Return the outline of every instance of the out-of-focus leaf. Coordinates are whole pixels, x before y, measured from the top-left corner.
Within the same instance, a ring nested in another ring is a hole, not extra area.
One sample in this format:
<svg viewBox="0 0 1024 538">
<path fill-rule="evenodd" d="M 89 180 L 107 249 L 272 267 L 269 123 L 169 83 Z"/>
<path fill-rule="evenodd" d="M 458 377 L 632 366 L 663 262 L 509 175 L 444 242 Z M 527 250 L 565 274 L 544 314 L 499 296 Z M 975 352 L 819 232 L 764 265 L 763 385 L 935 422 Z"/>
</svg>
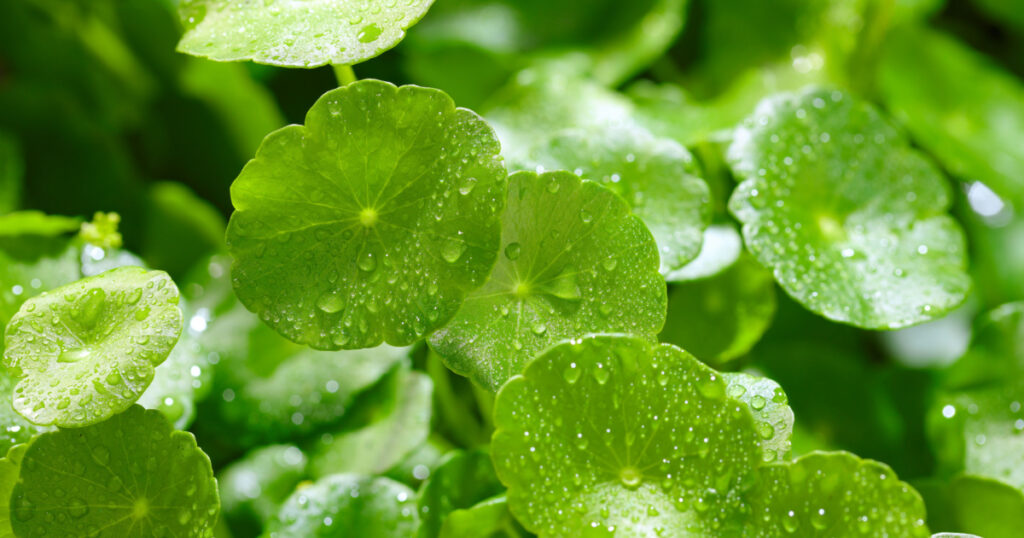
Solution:
<svg viewBox="0 0 1024 538">
<path fill-rule="evenodd" d="M 330 436 L 320 438 L 311 450 L 310 472 L 313 476 L 320 477 L 336 473 L 352 472 L 370 474 L 382 474 L 398 464 L 426 440 L 430 429 L 432 384 L 429 376 L 416 372 L 399 371 L 388 380 L 393 384 L 387 401 L 376 410 L 376 415 L 370 423 L 356 430 L 337 432 Z"/>
<path fill-rule="evenodd" d="M 24 166 L 20 153 L 20 147 L 12 136 L 0 131 L 0 215 L 13 211 L 18 208 L 20 204 Z"/>
<path fill-rule="evenodd" d="M 661 340 L 677 345 L 710 364 L 721 364 L 732 360 L 746 353 L 759 339 L 770 324 L 776 308 L 776 294 L 772 275 L 748 256 L 743 256 L 729 268 L 713 277 L 673 285 L 670 293 L 667 320 L 660 336 Z"/>
<path fill-rule="evenodd" d="M 227 521 L 233 532 L 240 536 L 255 536 L 259 534 L 264 524 L 270 521 L 302 480 L 306 478 L 307 459 L 300 449 L 293 445 L 270 445 L 252 451 L 219 472 L 218 481 L 223 519 Z"/>
<path fill-rule="evenodd" d="M 909 129 L 917 142 L 930 151 L 950 172 L 966 181 L 981 181 L 1018 206 L 1018 210 L 1024 209 L 1024 84 L 989 59 L 942 33 L 921 28 L 902 28 L 892 33 L 886 42 L 880 70 L 880 93 L 887 106 Z"/>
<path fill-rule="evenodd" d="M 268 524 L 265 536 L 269 538 L 327 538 L 340 536 L 386 538 L 408 538 L 415 535 L 419 524 L 415 506 L 415 493 L 405 485 L 383 477 L 376 478 L 353 474 L 335 474 L 319 479 L 314 485 L 296 490 L 284 504 L 275 518 Z"/>
<path fill-rule="evenodd" d="M 206 201 L 198 197 L 182 184 L 171 182 L 160 182 L 149 187 L 143 247 L 140 253 L 150 266 L 166 271 L 176 278 L 181 278 L 201 258 L 224 249 L 224 234 L 226 223 L 224 217 Z"/>
</svg>

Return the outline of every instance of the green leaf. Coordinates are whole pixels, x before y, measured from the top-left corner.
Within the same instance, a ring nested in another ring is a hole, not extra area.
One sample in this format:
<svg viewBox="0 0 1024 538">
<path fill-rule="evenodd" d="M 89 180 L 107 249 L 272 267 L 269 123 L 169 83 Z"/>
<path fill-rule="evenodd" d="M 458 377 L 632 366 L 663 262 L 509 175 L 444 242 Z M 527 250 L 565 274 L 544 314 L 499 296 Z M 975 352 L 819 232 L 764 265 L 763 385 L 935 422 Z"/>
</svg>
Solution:
<svg viewBox="0 0 1024 538">
<path fill-rule="evenodd" d="M 652 233 L 658 246 L 662 274 L 677 270 L 697 256 L 703 239 L 702 232 L 710 221 L 709 187 L 700 177 L 697 163 L 686 149 L 670 139 L 656 138 L 643 129 L 622 128 L 615 130 L 564 130 L 550 138 L 545 145 L 534 147 L 530 161 L 549 170 L 572 170 L 582 178 L 599 183 L 621 196 Z"/>
<path fill-rule="evenodd" d="M 537 352 L 560 340 L 600 331 L 629 333 L 653 339 L 663 324 L 666 299 L 665 285 L 659 272 L 656 245 L 644 225 L 615 194 L 593 182 L 583 181 L 569 172 L 535 173 L 522 172 L 511 175 L 503 233 L 503 253 L 487 284 L 469 296 L 456 318 L 430 338 L 431 347 L 444 359 L 449 368 L 495 391 L 510 377 L 518 373 Z"/>
<path fill-rule="evenodd" d="M 209 459 L 196 445 L 194 437 L 188 432 L 173 431 L 165 418 L 158 412 L 131 405 L 126 411 L 107 420 L 84 428 L 47 433 L 35 439 L 25 452 L 18 481 L 11 496 L 12 526 L 18 536 L 67 536 L 80 534 L 83 530 L 125 537 L 146 537 L 161 534 L 179 536 L 210 536 L 219 511 L 217 489 Z"/>
<path fill-rule="evenodd" d="M 234 260 L 233 275 L 241 301 L 289 339 L 321 349 L 372 347 L 381 343 L 408 345 L 453 317 L 466 293 L 482 284 L 498 253 L 501 209 L 504 201 L 506 181 L 497 142 L 490 128 L 470 110 L 458 109 L 442 91 L 410 86 L 399 88 L 383 82 L 366 79 L 326 93 L 309 111 L 306 126 L 289 126 L 268 135 L 258 153 L 232 185 L 233 214 L 226 234 Z"/>
<path fill-rule="evenodd" d="M 432 386 L 430 378 L 422 373 L 399 371 L 393 378 L 394 392 L 382 411 L 382 415 L 362 428 L 321 437 L 311 457 L 310 472 L 313 476 L 320 477 L 335 473 L 355 472 L 369 474 L 383 474 L 399 463 L 426 440 L 430 430 Z"/>
<path fill-rule="evenodd" d="M 762 460 L 766 462 L 784 461 L 789 458 L 794 421 L 794 414 L 788 403 L 788 398 L 782 388 L 773 380 L 741 372 L 726 372 L 721 374 L 727 385 L 728 397 L 746 404 L 755 420 L 755 428 L 761 440 Z"/>
<path fill-rule="evenodd" d="M 27 442 L 38 434 L 52 430 L 52 427 L 38 426 L 28 421 L 15 410 L 12 405 L 15 382 L 7 372 L 0 372 L 0 425 L 4 425 L 0 431 L 0 451 L 6 451 L 16 445 Z"/>
<path fill-rule="evenodd" d="M 748 256 L 743 256 L 726 271 L 707 279 L 675 284 L 670 294 L 667 320 L 661 335 L 662 340 L 683 348 L 709 363 L 720 364 L 733 360 L 749 351 L 770 325 L 776 306 L 775 290 L 772 275 Z"/>
<path fill-rule="evenodd" d="M 166 273 L 134 267 L 122 267 L 51 290 L 25 302 L 9 323 L 6 331 L 4 363 L 18 380 L 14 393 L 14 409 L 35 424 L 80 427 L 102 421 L 126 409 L 136 401 L 152 380 L 155 367 L 164 361 L 179 338 L 182 322 L 178 290 Z"/>
<path fill-rule="evenodd" d="M 418 506 L 421 522 L 418 537 L 423 538 L 435 538 L 440 535 L 443 526 L 451 513 L 458 510 L 471 508 L 478 503 L 503 492 L 504 488 L 495 473 L 489 453 L 483 449 L 467 452 L 451 452 L 424 485 L 419 494 Z M 502 515 L 507 512 L 503 505 L 500 510 Z"/>
<path fill-rule="evenodd" d="M 311 486 L 297 490 L 286 502 L 275 519 L 269 524 L 266 536 L 293 537 L 311 537 L 355 536 L 407 538 L 415 535 L 419 524 L 415 508 L 415 493 L 405 485 L 386 478 L 375 478 L 352 474 L 336 474 L 322 478 Z"/>
<path fill-rule="evenodd" d="M 971 285 L 967 275 L 963 231 L 946 212 L 951 202 L 950 188 L 938 170 L 920 153 L 910 148 L 905 138 L 875 108 L 843 92 L 812 88 L 797 94 L 784 94 L 765 100 L 737 132 L 728 153 L 732 168 L 743 180 L 733 194 L 728 208 L 742 223 L 744 242 L 760 263 L 772 269 L 781 287 L 808 309 L 827 318 L 869 329 L 896 329 L 938 317 L 960 305 Z"/>
<path fill-rule="evenodd" d="M 215 403 L 218 418 L 231 432 L 231 440 L 245 447 L 304 438 L 327 428 L 345 414 L 358 394 L 370 387 L 405 358 L 407 349 L 384 346 L 369 349 L 328 352 L 300 348 L 277 335 L 240 306 L 233 311 L 211 320 L 202 338 L 206 346 L 218 353 L 219 360 L 215 391 L 222 396 Z"/>
<path fill-rule="evenodd" d="M 927 505 L 930 526 L 934 529 L 964 532 L 987 538 L 1016 538 L 1024 526 L 1024 492 L 997 480 L 969 475 L 958 475 L 947 483 L 930 483 L 919 487 Z"/>
<path fill-rule="evenodd" d="M 28 444 L 19 444 L 11 447 L 6 453 L 5 457 L 0 460 L 0 537 L 6 538 L 15 536 L 11 524 L 10 498 L 18 479 L 22 459 Z"/>
<path fill-rule="evenodd" d="M 734 224 L 712 224 L 704 230 L 700 251 L 695 258 L 678 270 L 669 272 L 665 278 L 670 282 L 683 282 L 713 277 L 730 267 L 739 259 L 742 248 L 742 239 Z"/>
<path fill-rule="evenodd" d="M 32 210 L 24 210 L 10 213 L 0 216 L 0 236 L 10 237 L 22 235 L 41 236 L 55 236 L 79 230 L 82 219 L 75 217 L 68 217 L 56 215 L 48 215 L 40 211 Z"/>
<path fill-rule="evenodd" d="M 508 511 L 506 497 L 502 495 L 476 503 L 471 507 L 452 511 L 444 521 L 438 536 L 442 538 L 484 537 L 498 535 L 509 525 L 514 525 Z"/>
<path fill-rule="evenodd" d="M 226 0 L 184 0 L 178 5 L 185 32 L 177 47 L 179 51 L 220 61 L 252 60 L 258 63 L 294 67 L 314 67 L 330 63 L 348 65 L 365 61 L 395 46 L 405 36 L 405 30 L 417 22 L 428 10 L 434 0 L 410 0 L 399 3 L 380 0 L 353 2 L 346 0 L 317 0 L 298 4 L 285 0 L 251 3 Z"/>
<path fill-rule="evenodd" d="M 879 83 L 881 96 L 888 109 L 908 127 L 914 138 L 952 173 L 966 181 L 982 181 L 1006 199 L 1017 201 L 1024 198 L 1024 86 L 1018 78 L 1003 70 L 993 61 L 942 33 L 921 28 L 906 28 L 893 33 L 886 43 L 880 69 Z"/>
<path fill-rule="evenodd" d="M 522 375 L 511 379 L 499 392 L 495 406 L 496 429 L 491 450 L 498 475 L 508 487 L 508 507 L 528 530 L 543 535 L 597 535 L 612 527 L 616 536 L 649 536 L 661 532 L 667 535 L 736 533 L 745 508 L 739 496 L 761 454 L 753 420 L 747 408 L 728 397 L 721 376 L 678 348 L 668 345 L 653 346 L 643 340 L 627 336 L 597 335 L 552 347 L 529 363 Z"/>
<path fill-rule="evenodd" d="M 1024 380 L 1020 377 L 1024 371 L 1024 303 L 1011 303 L 998 308 L 981 319 L 968 352 L 949 369 L 944 389 L 935 400 L 928 417 L 929 431 L 933 440 L 941 470 L 947 473 L 961 471 L 973 475 L 998 479 L 1024 492 L 1024 407 L 1021 396 L 1024 391 Z"/>
<path fill-rule="evenodd" d="M 810 537 L 852 536 L 856 535 L 875 536 L 930 537 L 925 521 L 925 506 L 919 494 L 895 475 L 891 468 L 879 462 L 864 460 L 845 452 L 808 454 L 789 464 L 767 466 L 761 469 L 761 486 L 752 505 L 752 516 L 757 523 L 755 531 L 749 536 L 770 537 L 793 535 Z"/>
<path fill-rule="evenodd" d="M 515 168 L 530 170 L 570 170 L 584 178 L 600 183 L 622 197 L 652 232 L 658 245 L 663 273 L 678 269 L 697 255 L 711 213 L 708 186 L 700 176 L 699 166 L 685 148 L 670 139 L 653 136 L 632 119 L 632 104 L 622 96 L 586 80 L 572 77 L 550 67 L 524 71 L 497 99 L 487 115 L 500 135 L 503 153 Z"/>
<path fill-rule="evenodd" d="M 242 536 L 257 536 L 264 524 L 273 518 L 298 484 L 306 477 L 307 458 L 298 447 L 291 445 L 271 445 L 254 450 L 220 471 L 218 479 L 223 518 L 228 521 L 233 531 Z"/>
</svg>

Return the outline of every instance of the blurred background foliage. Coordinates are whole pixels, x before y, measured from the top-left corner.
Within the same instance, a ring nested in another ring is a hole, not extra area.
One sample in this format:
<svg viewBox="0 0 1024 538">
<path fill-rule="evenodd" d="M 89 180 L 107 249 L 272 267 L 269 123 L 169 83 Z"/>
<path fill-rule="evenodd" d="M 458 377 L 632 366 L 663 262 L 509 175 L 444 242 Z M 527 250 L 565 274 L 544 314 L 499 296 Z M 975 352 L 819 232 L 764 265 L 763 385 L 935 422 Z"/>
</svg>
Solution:
<svg viewBox="0 0 1024 538">
<path fill-rule="evenodd" d="M 653 135 L 674 139 L 695 153 L 713 195 L 715 235 L 705 234 L 706 265 L 670 287 L 669 319 L 662 339 L 690 349 L 717 368 L 761 372 L 784 386 L 795 414 L 794 453 L 840 448 L 886 462 L 923 492 L 934 529 L 971 531 L 986 536 L 1016 536 L 1023 523 L 983 515 L 994 510 L 1024 514 L 1024 480 L 1019 469 L 1000 474 L 991 460 L 1009 459 L 1023 468 L 1024 326 L 1012 307 L 974 320 L 1005 303 L 1024 300 L 1024 8 L 1018 0 L 489 0 L 439 0 L 399 46 L 355 68 L 356 76 L 437 87 L 487 117 L 507 118 L 510 100 L 526 99 L 520 121 L 559 114 L 583 127 L 593 115 L 621 109 Z M 174 0 L 14 0 L 0 3 L 0 214 L 20 209 L 85 218 L 100 210 L 120 213 L 124 248 L 101 251 L 70 237 L 35 240 L 0 227 L 0 321 L 6 321 L 27 294 L 88 274 L 90 263 L 135 252 L 148 265 L 169 271 L 184 291 L 190 351 L 164 369 L 177 369 L 152 403 L 193 429 L 220 474 L 226 526 L 241 536 L 256 533 L 299 482 L 339 469 L 387 475 L 414 487 L 431 474 L 447 451 L 488 443 L 490 395 L 449 372 L 426 349 L 373 351 L 379 360 L 359 361 L 356 352 L 313 352 L 285 341 L 242 308 L 231 292 L 222 234 L 230 212 L 229 185 L 267 133 L 288 123 L 300 123 L 315 98 L 338 85 L 331 68 L 285 69 L 246 63 L 217 63 L 174 52 L 181 33 Z M 855 92 L 889 112 L 946 171 L 956 196 L 954 214 L 967 230 L 974 290 L 965 306 L 941 320 L 889 334 L 859 330 L 817 318 L 787 297 L 755 262 L 739 254 L 734 224 L 723 207 L 734 182 L 720 155 L 732 129 L 766 94 L 824 83 Z M 596 108 L 570 110 L 580 84 L 594 87 Z M 521 92 L 538 80 L 555 81 L 536 106 Z M 315 354 L 352 354 L 345 362 L 316 360 Z M 972 458 L 987 442 L 994 454 Z M 977 363 L 986 352 L 1005 359 Z M 722 335 L 717 341 L 700 338 L 712 330 Z"/>
</svg>

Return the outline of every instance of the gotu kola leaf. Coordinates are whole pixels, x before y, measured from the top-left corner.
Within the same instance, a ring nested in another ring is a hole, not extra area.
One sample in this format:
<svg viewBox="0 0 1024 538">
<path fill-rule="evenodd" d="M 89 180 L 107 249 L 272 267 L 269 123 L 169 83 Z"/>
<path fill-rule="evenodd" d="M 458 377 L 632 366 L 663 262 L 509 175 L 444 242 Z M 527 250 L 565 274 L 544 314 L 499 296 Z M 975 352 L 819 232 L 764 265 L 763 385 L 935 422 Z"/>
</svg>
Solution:
<svg viewBox="0 0 1024 538">
<path fill-rule="evenodd" d="M 658 269 L 657 249 L 649 231 L 618 196 L 595 183 L 581 180 L 569 172 L 544 173 L 521 172 L 511 175 L 503 233 L 503 252 L 487 283 L 469 296 L 456 317 L 431 337 L 430 345 L 453 371 L 468 376 L 489 390 L 497 390 L 508 378 L 518 373 L 529 359 L 544 348 L 563 339 L 597 331 L 624 332 L 654 339 L 664 322 L 666 287 Z"/>
<path fill-rule="evenodd" d="M 191 433 L 174 431 L 159 411 L 133 406 L 109 420 L 83 428 L 46 433 L 35 439 L 24 452 L 19 478 L 11 497 L 12 527 L 18 536 L 76 536 L 82 534 L 125 537 L 175 536 L 210 537 L 219 511 L 217 488 L 209 459 L 197 446 Z"/>
<path fill-rule="evenodd" d="M 405 30 L 417 22 L 428 10 L 434 0 L 405 0 L 401 2 L 380 0 L 319 0 L 299 2 L 288 0 L 274 0 L 258 2 L 241 2 L 230 0 L 183 0 L 178 7 L 186 31 L 178 45 L 179 51 L 220 61 L 249 60 L 272 65 L 299 67 L 314 67 L 330 63 L 348 65 L 367 60 L 395 46 L 405 36 Z"/>
<path fill-rule="evenodd" d="M 506 176 L 493 132 L 474 112 L 456 108 L 447 94 L 437 90 L 365 80 L 326 93 L 310 109 L 304 126 L 292 125 L 270 134 L 230 188 L 235 210 L 226 235 L 235 263 L 233 269 L 235 289 L 242 302 L 288 339 L 322 349 L 373 347 L 382 342 L 406 346 L 452 318 L 467 292 L 483 283 L 498 254 L 501 210 L 505 199 Z"/>
<path fill-rule="evenodd" d="M 752 417 L 744 405 L 728 397 L 721 376 L 680 349 L 666 344 L 656 346 L 632 337 L 599 335 L 550 347 L 503 387 L 497 396 L 492 454 L 499 478 L 508 486 L 509 508 L 526 528 L 543 536 L 603 535 L 613 528 L 616 536 L 647 536 L 659 533 L 675 534 L 738 531 L 737 521 L 744 507 L 739 498 L 746 473 L 761 459 Z"/>
<path fill-rule="evenodd" d="M 921 499 L 886 467 L 845 454 L 818 454 L 790 464 L 764 465 L 755 426 L 748 406 L 735 399 L 721 375 L 672 345 L 657 345 L 624 335 L 595 335 L 550 347 L 500 390 L 495 406 L 495 432 L 491 451 L 499 478 L 508 486 L 508 507 L 526 528 L 543 536 L 779 536 L 778 529 L 802 529 L 803 535 L 844 536 L 856 533 L 877 536 L 927 536 Z"/>
<path fill-rule="evenodd" d="M 353 474 L 334 474 L 321 479 L 311 486 L 297 490 L 285 503 L 276 517 L 268 526 L 267 538 L 304 537 L 360 536 L 387 538 L 407 538 L 416 534 L 419 523 L 415 507 L 415 493 L 405 485 L 383 477 L 376 478 Z"/>
<path fill-rule="evenodd" d="M 765 99 L 737 131 L 727 154 L 732 168 L 743 180 L 730 198 L 729 209 L 741 221 L 745 243 L 761 264 L 772 269 L 781 287 L 809 310 L 833 320 L 871 329 L 896 329 L 938 317 L 961 304 L 971 284 L 966 272 L 964 236 L 960 226 L 946 213 L 951 203 L 950 189 L 938 169 L 920 153 L 910 148 L 904 136 L 874 107 L 840 91 L 812 88 L 796 94 L 783 94 Z"/>
<path fill-rule="evenodd" d="M 179 338 L 183 322 L 177 287 L 166 273 L 134 267 L 120 267 L 46 292 L 25 302 L 9 323 L 6 333 L 4 363 L 18 380 L 14 393 L 14 409 L 35 424 L 79 427 L 98 422 L 124 410 L 137 400 L 153 379 L 154 369 L 166 358 Z"/>
</svg>

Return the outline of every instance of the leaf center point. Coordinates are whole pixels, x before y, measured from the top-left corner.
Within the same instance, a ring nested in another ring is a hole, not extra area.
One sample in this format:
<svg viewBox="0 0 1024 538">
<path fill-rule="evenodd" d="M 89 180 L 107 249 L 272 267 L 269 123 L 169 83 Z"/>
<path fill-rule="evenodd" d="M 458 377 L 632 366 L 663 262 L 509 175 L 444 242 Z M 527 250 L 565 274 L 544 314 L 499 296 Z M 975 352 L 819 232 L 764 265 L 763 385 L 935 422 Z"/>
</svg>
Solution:
<svg viewBox="0 0 1024 538">
<path fill-rule="evenodd" d="M 641 484 L 643 477 L 641 472 L 635 467 L 630 465 L 622 468 L 619 473 L 620 480 L 627 488 L 632 489 L 636 488 Z"/>
<path fill-rule="evenodd" d="M 362 225 L 366 227 L 371 227 L 375 225 L 378 219 L 378 213 L 376 209 L 372 208 L 363 208 L 359 214 L 359 220 Z"/>
<path fill-rule="evenodd" d="M 132 513 L 132 519 L 141 519 L 145 517 L 149 514 L 150 507 L 147 499 L 142 497 L 141 497 L 134 502 Z"/>
</svg>

